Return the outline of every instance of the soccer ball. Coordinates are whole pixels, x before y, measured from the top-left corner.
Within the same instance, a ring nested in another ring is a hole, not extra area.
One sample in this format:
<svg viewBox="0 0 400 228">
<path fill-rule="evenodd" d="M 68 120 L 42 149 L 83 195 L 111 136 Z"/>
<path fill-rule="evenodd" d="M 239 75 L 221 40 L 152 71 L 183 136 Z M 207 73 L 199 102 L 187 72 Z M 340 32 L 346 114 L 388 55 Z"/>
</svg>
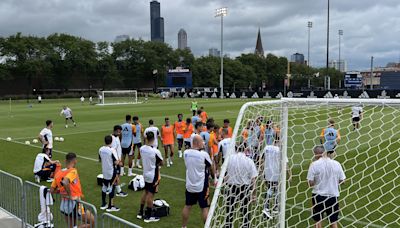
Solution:
<svg viewBox="0 0 400 228">
<path fill-rule="evenodd" d="M 13 139 L 11 137 L 7 137 L 6 139 L 7 141 L 11 141 Z"/>
<path fill-rule="evenodd" d="M 60 140 L 59 137 L 55 137 L 54 139 L 55 141 L 59 141 Z"/>
<path fill-rule="evenodd" d="M 30 145 L 30 141 L 25 141 L 26 146 L 27 145 Z"/>
<path fill-rule="evenodd" d="M 37 139 L 33 139 L 32 142 L 32 143 L 36 143 L 34 144 L 38 143 L 38 140 Z"/>
<path fill-rule="evenodd" d="M 63 142 L 64 140 L 63 136 L 62 138 L 61 136 L 59 139 L 60 142 Z"/>
<path fill-rule="evenodd" d="M 201 95 L 201 91 L 198 91 L 197 94 L 200 95 Z"/>
</svg>

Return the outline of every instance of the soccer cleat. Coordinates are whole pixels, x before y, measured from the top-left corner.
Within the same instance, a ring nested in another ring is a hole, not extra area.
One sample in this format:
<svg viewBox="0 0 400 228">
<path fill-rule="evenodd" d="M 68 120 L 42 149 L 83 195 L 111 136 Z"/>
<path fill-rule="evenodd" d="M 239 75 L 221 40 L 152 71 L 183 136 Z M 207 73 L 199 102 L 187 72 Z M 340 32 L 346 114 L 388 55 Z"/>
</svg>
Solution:
<svg viewBox="0 0 400 228">
<path fill-rule="evenodd" d="M 264 215 L 264 216 L 269 219 L 273 218 L 272 217 L 268 208 L 267 210 L 266 208 L 262 211 Z"/>
<path fill-rule="evenodd" d="M 52 183 L 54 179 L 50 178 L 45 181 L 48 183 Z"/>
<path fill-rule="evenodd" d="M 75 122 L 73 123 L 75 127 L 77 126 Z"/>
<path fill-rule="evenodd" d="M 168 160 L 167 161 L 167 167 L 170 167 L 170 164 Z"/>
<path fill-rule="evenodd" d="M 117 206 L 113 206 L 106 209 L 107 212 L 116 212 L 120 211 L 120 208 L 116 207 Z"/>
<path fill-rule="evenodd" d="M 136 168 L 142 169 L 142 166 L 139 164 L 135 165 L 138 167 Z"/>
<path fill-rule="evenodd" d="M 152 216 L 147 218 L 146 219 L 145 217 L 144 222 L 148 223 L 153 222 L 157 222 L 161 219 L 158 217 Z"/>
<path fill-rule="evenodd" d="M 99 209 L 104 210 L 108 208 L 108 204 L 105 204 L 99 207 L 101 208 Z"/>
<path fill-rule="evenodd" d="M 170 165 L 173 165 L 172 159 L 170 159 Z"/>
<path fill-rule="evenodd" d="M 39 183 L 41 182 L 41 178 L 37 175 L 35 175 L 35 180 L 38 184 Z"/>
<path fill-rule="evenodd" d="M 116 196 L 120 197 L 124 197 L 128 196 L 128 194 L 122 191 L 118 193 L 116 193 Z"/>
<path fill-rule="evenodd" d="M 143 219 L 143 214 L 140 212 L 139 212 L 136 217 L 138 219 Z"/>
</svg>

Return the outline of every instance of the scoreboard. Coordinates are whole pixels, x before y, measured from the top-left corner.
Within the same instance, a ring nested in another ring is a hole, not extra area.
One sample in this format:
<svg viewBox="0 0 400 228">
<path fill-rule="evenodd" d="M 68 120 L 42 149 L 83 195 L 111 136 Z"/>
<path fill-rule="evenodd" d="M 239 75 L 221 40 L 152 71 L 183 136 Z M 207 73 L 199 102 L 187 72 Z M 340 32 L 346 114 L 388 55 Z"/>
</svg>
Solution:
<svg viewBox="0 0 400 228">
<path fill-rule="evenodd" d="M 362 87 L 363 85 L 363 80 L 362 76 L 360 72 L 347 72 L 344 77 L 344 87 L 349 88 L 353 88 L 357 89 Z"/>
<path fill-rule="evenodd" d="M 189 69 L 177 68 L 176 69 L 172 69 L 168 70 L 167 77 L 167 87 L 173 88 L 175 87 L 188 88 L 192 88 L 192 73 Z"/>
</svg>

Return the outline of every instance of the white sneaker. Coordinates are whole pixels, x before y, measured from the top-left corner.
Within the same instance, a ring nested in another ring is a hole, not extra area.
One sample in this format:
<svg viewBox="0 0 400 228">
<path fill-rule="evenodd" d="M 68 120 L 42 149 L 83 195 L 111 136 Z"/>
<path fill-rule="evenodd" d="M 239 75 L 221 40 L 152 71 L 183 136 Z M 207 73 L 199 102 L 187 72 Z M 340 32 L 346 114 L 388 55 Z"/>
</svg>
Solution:
<svg viewBox="0 0 400 228">
<path fill-rule="evenodd" d="M 106 204 L 99 207 L 101 208 L 99 209 L 104 210 L 108 208 L 108 204 Z"/>
<path fill-rule="evenodd" d="M 167 161 L 167 167 L 170 167 L 170 164 L 168 160 Z"/>
<path fill-rule="evenodd" d="M 35 180 L 38 184 L 39 183 L 41 182 L 41 178 L 37 175 L 35 175 Z"/>
<path fill-rule="evenodd" d="M 136 175 L 131 172 L 128 172 L 128 176 L 131 177 Z"/>
<path fill-rule="evenodd" d="M 68 128 L 68 125 L 65 125 L 65 128 Z"/>
<path fill-rule="evenodd" d="M 170 159 L 170 165 L 173 165 L 172 159 Z"/>
<path fill-rule="evenodd" d="M 269 219 L 273 218 L 272 217 L 269 210 L 267 209 L 265 209 L 262 211 L 265 216 Z"/>
<path fill-rule="evenodd" d="M 136 164 L 137 168 L 142 169 L 142 166 L 138 163 Z"/>
<path fill-rule="evenodd" d="M 179 151 L 179 158 L 182 158 L 182 151 Z"/>
<path fill-rule="evenodd" d="M 122 172 L 121 171 L 120 176 L 124 176 L 125 174 L 126 173 Z"/>
<path fill-rule="evenodd" d="M 158 217 L 157 217 L 151 216 L 153 217 L 146 218 L 145 217 L 144 222 L 148 223 L 151 222 L 157 222 L 161 219 Z"/>
<path fill-rule="evenodd" d="M 54 179 L 52 178 L 50 178 L 45 181 L 48 183 L 52 183 Z"/>
<path fill-rule="evenodd" d="M 120 211 L 120 208 L 119 208 L 115 206 L 110 207 L 112 208 L 107 208 L 106 211 L 109 212 L 116 212 Z"/>
</svg>

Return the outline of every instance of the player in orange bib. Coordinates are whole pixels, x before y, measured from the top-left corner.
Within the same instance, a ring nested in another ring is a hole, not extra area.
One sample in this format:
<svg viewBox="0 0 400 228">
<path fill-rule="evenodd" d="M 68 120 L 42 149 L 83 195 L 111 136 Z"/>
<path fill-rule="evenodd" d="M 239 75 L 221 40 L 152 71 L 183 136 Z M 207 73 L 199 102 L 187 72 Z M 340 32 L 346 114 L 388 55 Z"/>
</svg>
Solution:
<svg viewBox="0 0 400 228">
<path fill-rule="evenodd" d="M 165 158 L 167 158 L 167 167 L 169 167 L 173 164 L 174 146 L 174 126 L 171 125 L 170 122 L 169 118 L 165 118 L 165 125 L 162 126 L 161 133 L 161 137 L 164 148 L 165 154 Z M 168 158 L 168 155 L 168 147 L 170 151 L 170 154 Z"/>
<path fill-rule="evenodd" d="M 229 119 L 224 119 L 224 123 L 223 127 L 219 129 L 218 136 L 219 134 L 219 140 L 222 140 L 221 135 L 222 137 L 222 131 L 223 129 L 227 129 L 228 133 L 228 138 L 232 138 L 233 130 L 232 132 L 232 127 L 230 127 L 230 123 Z"/>
<path fill-rule="evenodd" d="M 77 217 L 79 217 L 83 224 L 78 227 L 95 227 L 95 222 L 94 217 L 89 210 L 85 211 L 83 207 L 79 202 L 83 197 L 80 181 L 77 169 L 75 167 L 77 163 L 77 157 L 75 153 L 68 153 L 66 156 L 66 168 L 58 172 L 55 176 L 54 180 L 51 185 L 51 194 L 58 193 L 62 196 L 61 199 L 60 210 L 62 214 L 64 214 L 66 222 L 70 228 L 77 226 Z"/>
<path fill-rule="evenodd" d="M 185 125 L 183 129 L 184 134 L 183 135 L 185 147 L 186 149 L 190 149 L 191 147 L 191 135 L 193 132 L 194 128 L 191 122 L 191 119 L 187 117 Z"/>
<path fill-rule="evenodd" d="M 183 114 L 178 114 L 178 122 L 177 120 L 174 124 L 174 128 L 176 137 L 178 144 L 178 148 L 179 156 L 181 159 L 182 155 L 183 139 L 183 133 L 184 135 L 183 129 L 185 126 L 185 122 L 183 120 Z"/>
<path fill-rule="evenodd" d="M 200 108 L 201 112 L 200 117 L 203 124 L 207 124 L 206 123 L 208 119 L 208 115 L 206 111 L 205 112 L 204 107 L 202 107 Z"/>
</svg>

